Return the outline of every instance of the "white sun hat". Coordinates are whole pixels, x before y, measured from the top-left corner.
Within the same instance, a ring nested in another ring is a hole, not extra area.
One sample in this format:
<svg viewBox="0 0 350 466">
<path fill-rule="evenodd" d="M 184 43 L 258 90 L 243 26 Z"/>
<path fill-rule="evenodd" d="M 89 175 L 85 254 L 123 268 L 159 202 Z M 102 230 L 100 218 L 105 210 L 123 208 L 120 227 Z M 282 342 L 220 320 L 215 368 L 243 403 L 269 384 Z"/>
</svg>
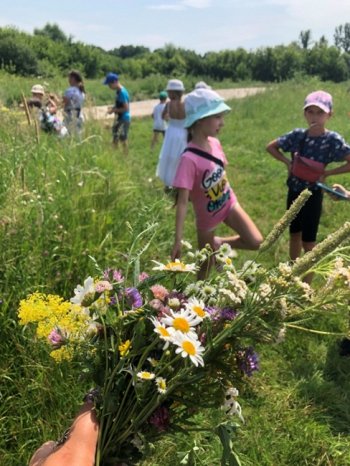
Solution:
<svg viewBox="0 0 350 466">
<path fill-rule="evenodd" d="M 42 85 L 38 84 L 32 86 L 31 91 L 32 93 L 44 95 L 45 93 L 44 87 Z"/>
<path fill-rule="evenodd" d="M 211 116 L 230 111 L 231 109 L 224 101 L 222 97 L 214 91 L 209 89 L 200 88 L 193 91 L 187 95 L 184 102 L 186 117 L 184 125 L 185 128 L 189 128 L 198 120 Z"/>
<path fill-rule="evenodd" d="M 182 81 L 177 79 L 170 79 L 167 84 L 166 91 L 184 91 L 185 89 Z"/>
</svg>

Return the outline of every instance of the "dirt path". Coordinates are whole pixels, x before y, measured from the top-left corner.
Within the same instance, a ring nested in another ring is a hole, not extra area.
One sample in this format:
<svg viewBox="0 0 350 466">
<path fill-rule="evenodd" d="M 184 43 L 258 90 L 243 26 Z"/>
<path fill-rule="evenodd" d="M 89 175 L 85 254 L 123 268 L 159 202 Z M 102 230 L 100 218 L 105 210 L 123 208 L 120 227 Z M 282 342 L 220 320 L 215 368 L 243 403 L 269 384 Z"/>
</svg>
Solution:
<svg viewBox="0 0 350 466">
<path fill-rule="evenodd" d="M 238 99 L 264 92 L 267 89 L 263 87 L 253 87 L 251 88 L 244 88 L 228 89 L 216 90 L 222 97 L 228 100 L 231 99 Z M 150 116 L 152 112 L 153 108 L 159 101 L 156 98 L 151 100 L 147 100 L 141 101 L 131 102 L 130 109 L 132 117 L 137 117 Z M 113 115 L 107 115 L 108 106 L 97 106 L 97 107 L 84 108 L 84 114 L 87 119 L 102 119 L 113 118 Z"/>
</svg>

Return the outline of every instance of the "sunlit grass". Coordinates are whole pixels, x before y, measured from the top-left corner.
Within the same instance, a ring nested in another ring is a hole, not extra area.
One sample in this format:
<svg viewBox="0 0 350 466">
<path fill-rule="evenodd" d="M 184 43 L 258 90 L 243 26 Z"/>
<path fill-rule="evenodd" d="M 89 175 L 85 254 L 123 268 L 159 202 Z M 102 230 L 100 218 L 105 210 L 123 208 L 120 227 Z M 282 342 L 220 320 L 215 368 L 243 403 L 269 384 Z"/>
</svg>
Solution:
<svg viewBox="0 0 350 466">
<path fill-rule="evenodd" d="M 66 429 L 88 385 L 80 373 L 52 364 L 43 347 L 33 344 L 31 335 L 17 327 L 16 311 L 19 300 L 35 289 L 56 292 L 69 299 L 75 286 L 96 269 L 90 255 L 103 267 L 112 266 L 125 267 L 127 259 L 124 254 L 131 237 L 130 227 L 140 233 L 148 222 L 158 222 L 155 240 L 143 259 L 142 268 L 149 271 L 152 259 L 164 260 L 170 252 L 174 234 L 174 211 L 171 200 L 164 195 L 162 185 L 154 178 L 158 152 L 149 151 L 152 123 L 149 118 L 133 120 L 130 135 L 130 154 L 126 157 L 110 145 L 110 130 L 97 121 L 88 123 L 82 140 L 58 140 L 43 134 L 38 146 L 35 141 L 34 132 L 20 115 L 0 113 L 0 299 L 1 357 L 0 368 L 0 464 L 11 466 L 24 465 L 35 447 L 45 440 L 58 437 Z M 349 383 L 350 359 L 339 358 L 335 340 L 290 331 L 286 342 L 261 354 L 261 372 L 251 380 L 251 389 L 242 395 L 241 402 L 246 420 L 236 444 L 244 465 L 257 466 L 282 465 L 350 465 L 349 418 Z M 270 139 L 304 124 L 301 108 L 305 94 L 321 87 L 334 94 L 335 114 L 328 126 L 350 139 L 346 85 L 311 82 L 283 84 L 255 97 L 232 102 L 233 111 L 227 117 L 221 140 L 230 163 L 228 171 L 230 181 L 242 205 L 266 235 L 285 210 L 285 168 L 266 153 L 265 146 Z M 176 439 L 166 438 L 156 444 L 152 458 L 143 462 L 145 466 L 177 465 L 196 443 L 196 465 L 219 466 L 219 446 L 214 437 L 196 433 L 194 437 L 179 435 Z M 332 201 L 326 197 L 320 231 L 320 240 L 343 224 L 349 217 L 350 204 Z M 278 244 L 264 259 L 270 264 L 287 258 L 288 235 L 284 234 Z M 185 227 L 185 238 L 195 243 L 193 216 L 190 212 Z M 206 413 L 198 417 L 199 426 L 215 423 L 216 413 Z M 343 175 L 328 181 L 338 181 L 350 186 L 350 177 Z M 237 260 L 241 264 L 255 253 L 241 252 Z"/>
</svg>

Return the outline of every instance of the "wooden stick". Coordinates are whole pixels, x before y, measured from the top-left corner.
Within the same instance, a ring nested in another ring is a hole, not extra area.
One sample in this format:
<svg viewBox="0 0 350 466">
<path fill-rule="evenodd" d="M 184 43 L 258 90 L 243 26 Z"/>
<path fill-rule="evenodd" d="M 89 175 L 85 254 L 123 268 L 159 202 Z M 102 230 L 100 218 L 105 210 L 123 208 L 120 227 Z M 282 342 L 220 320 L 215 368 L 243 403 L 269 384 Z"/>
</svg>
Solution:
<svg viewBox="0 0 350 466">
<path fill-rule="evenodd" d="M 40 141 L 40 136 L 39 125 L 37 119 L 34 120 L 35 129 L 36 141 L 38 145 Z"/>
<path fill-rule="evenodd" d="M 23 103 L 27 119 L 29 127 L 30 125 L 31 127 L 31 115 L 28 106 L 27 101 L 25 97 L 23 92 L 21 92 L 22 99 L 22 103 Z"/>
</svg>

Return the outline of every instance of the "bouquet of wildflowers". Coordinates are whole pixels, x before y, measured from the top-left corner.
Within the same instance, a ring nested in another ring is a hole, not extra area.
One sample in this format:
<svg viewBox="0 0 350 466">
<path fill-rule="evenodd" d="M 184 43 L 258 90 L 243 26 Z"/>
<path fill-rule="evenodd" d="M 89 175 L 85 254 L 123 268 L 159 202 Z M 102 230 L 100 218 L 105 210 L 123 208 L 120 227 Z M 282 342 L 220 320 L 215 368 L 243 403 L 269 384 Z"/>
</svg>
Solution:
<svg viewBox="0 0 350 466">
<path fill-rule="evenodd" d="M 80 361 L 84 372 L 98 390 L 96 404 L 100 425 L 100 431 L 96 456 L 96 466 L 125 462 L 131 465 L 148 452 L 149 445 L 166 432 L 187 432 L 196 427 L 195 416 L 200 410 L 222 407 L 225 418 L 215 430 L 223 444 L 222 465 L 240 465 L 239 460 L 232 447 L 231 437 L 237 426 L 234 415 L 243 422 L 242 410 L 237 397 L 259 366 L 256 345 L 277 343 L 282 340 L 288 326 L 309 330 L 301 324 L 323 310 L 338 312 L 350 296 L 350 269 L 346 248 L 339 249 L 336 257 L 331 251 L 350 234 L 350 225 L 346 224 L 342 232 L 338 232 L 310 256 L 297 261 L 293 266 L 282 264 L 267 270 L 255 261 L 246 262 L 240 271 L 235 269 L 232 259 L 233 251 L 225 244 L 215 254 L 218 271 L 205 281 L 196 281 L 195 276 L 198 265 L 214 254 L 209 247 L 195 253 L 189 247 L 185 262 L 153 263 L 152 274 L 140 273 L 140 258 L 146 247 L 134 254 L 135 243 L 129 251 L 127 269 L 123 272 L 118 269 L 101 270 L 96 278 L 90 276 L 74 289 L 74 296 L 67 300 L 55 295 L 33 294 L 20 303 L 19 316 L 21 325 L 35 324 L 37 337 L 46 340 L 55 361 L 69 360 Z M 317 270 L 317 263 L 324 283 L 321 293 L 316 293 L 299 278 L 312 269 Z"/>
</svg>

